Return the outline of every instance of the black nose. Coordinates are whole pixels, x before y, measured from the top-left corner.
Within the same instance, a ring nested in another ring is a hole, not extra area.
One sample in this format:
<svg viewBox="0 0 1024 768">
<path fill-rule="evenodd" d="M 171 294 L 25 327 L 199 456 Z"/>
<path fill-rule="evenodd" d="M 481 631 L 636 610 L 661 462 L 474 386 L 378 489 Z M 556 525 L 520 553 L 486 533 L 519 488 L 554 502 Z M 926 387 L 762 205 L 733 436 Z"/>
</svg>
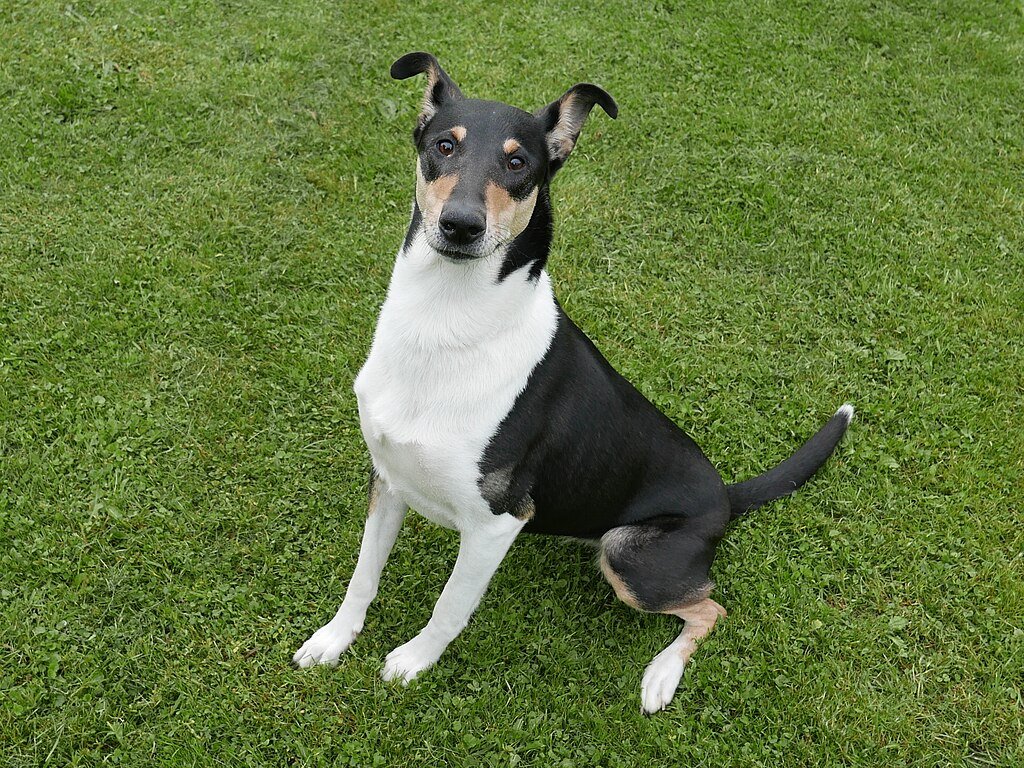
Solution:
<svg viewBox="0 0 1024 768">
<path fill-rule="evenodd" d="M 468 245 L 479 239 L 484 233 L 486 226 L 485 218 L 482 212 L 478 212 L 468 208 L 458 207 L 450 210 L 446 207 L 439 220 L 439 227 L 446 238 L 453 243 L 460 245 Z"/>
</svg>

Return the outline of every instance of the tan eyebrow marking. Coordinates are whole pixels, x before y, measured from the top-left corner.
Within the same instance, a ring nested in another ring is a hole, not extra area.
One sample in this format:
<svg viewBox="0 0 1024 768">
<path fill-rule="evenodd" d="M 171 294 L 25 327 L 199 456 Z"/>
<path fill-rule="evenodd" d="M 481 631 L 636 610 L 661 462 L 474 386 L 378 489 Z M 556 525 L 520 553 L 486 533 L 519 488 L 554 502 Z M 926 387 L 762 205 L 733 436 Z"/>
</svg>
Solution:
<svg viewBox="0 0 1024 768">
<path fill-rule="evenodd" d="M 462 142 L 465 138 L 467 132 L 465 126 L 455 126 L 451 128 L 451 132 L 454 137 L 457 141 Z"/>
<path fill-rule="evenodd" d="M 509 138 L 504 142 L 503 149 L 506 154 L 511 154 L 520 149 L 520 145 L 518 141 L 513 138 Z"/>
</svg>

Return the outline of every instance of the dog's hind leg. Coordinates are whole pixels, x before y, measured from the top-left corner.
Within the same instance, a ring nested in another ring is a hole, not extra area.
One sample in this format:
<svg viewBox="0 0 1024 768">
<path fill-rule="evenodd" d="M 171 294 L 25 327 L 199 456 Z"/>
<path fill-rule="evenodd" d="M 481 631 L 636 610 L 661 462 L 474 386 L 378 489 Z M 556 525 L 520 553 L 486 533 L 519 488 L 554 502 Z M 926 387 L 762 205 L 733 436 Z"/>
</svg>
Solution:
<svg viewBox="0 0 1024 768">
<path fill-rule="evenodd" d="M 666 517 L 646 523 L 615 528 L 602 536 L 600 565 L 603 573 L 621 600 L 637 610 L 674 615 L 684 620 L 685 625 L 678 637 L 649 664 L 643 676 L 641 688 L 642 712 L 649 714 L 663 709 L 673 698 L 685 666 L 700 640 L 710 632 L 718 618 L 726 615 L 725 609 L 709 597 L 713 586 L 709 578 L 709 571 L 718 537 L 701 537 L 677 518 Z"/>
<path fill-rule="evenodd" d="M 667 612 L 677 616 L 685 621 L 685 626 L 676 639 L 653 659 L 646 668 L 641 682 L 641 695 L 642 711 L 646 714 L 651 714 L 664 708 L 672 699 L 680 681 L 686 664 L 696 647 L 698 641 L 705 637 L 714 627 L 719 617 L 726 617 L 726 610 L 714 600 L 707 598 L 695 604 Z"/>
<path fill-rule="evenodd" d="M 308 639 L 293 656 L 293 663 L 301 667 L 308 667 L 318 664 L 335 665 L 362 629 L 367 609 L 377 593 L 381 573 L 395 542 L 407 510 L 406 505 L 390 490 L 379 476 L 373 473 L 370 480 L 368 513 L 357 563 L 344 599 L 335 616 Z"/>
</svg>

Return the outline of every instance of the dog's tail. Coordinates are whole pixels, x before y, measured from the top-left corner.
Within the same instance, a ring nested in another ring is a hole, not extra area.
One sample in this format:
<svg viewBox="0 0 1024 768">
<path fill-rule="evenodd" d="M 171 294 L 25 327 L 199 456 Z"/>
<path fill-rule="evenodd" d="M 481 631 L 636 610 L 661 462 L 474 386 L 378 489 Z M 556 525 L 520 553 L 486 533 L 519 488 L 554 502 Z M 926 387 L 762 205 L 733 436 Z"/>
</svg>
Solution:
<svg viewBox="0 0 1024 768">
<path fill-rule="evenodd" d="M 806 482 L 825 462 L 833 452 L 845 433 L 854 415 L 854 407 L 850 404 L 844 404 L 822 428 L 808 440 L 791 456 L 773 468 L 758 476 L 727 487 L 732 520 L 773 500 L 790 494 Z"/>
</svg>

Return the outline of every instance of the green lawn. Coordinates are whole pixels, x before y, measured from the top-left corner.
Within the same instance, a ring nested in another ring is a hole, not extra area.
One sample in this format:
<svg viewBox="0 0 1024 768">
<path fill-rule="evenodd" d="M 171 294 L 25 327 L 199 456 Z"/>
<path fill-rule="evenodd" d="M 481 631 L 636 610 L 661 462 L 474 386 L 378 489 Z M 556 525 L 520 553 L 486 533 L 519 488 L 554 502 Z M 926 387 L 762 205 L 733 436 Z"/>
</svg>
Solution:
<svg viewBox="0 0 1024 768">
<path fill-rule="evenodd" d="M 514 766 L 1022 765 L 1024 753 L 1024 4 L 1012 2 L 655 3 L 551 4 L 200 0 L 5 0 L 0 5 L 0 764 Z M 421 628 L 454 560 L 455 536 L 410 516 L 362 636 L 337 669 L 293 670 L 289 656 L 337 607 L 356 559 L 368 467 L 352 389 L 407 221 L 414 179 L 411 134 L 423 83 L 389 80 L 392 59 L 417 48 L 434 52 L 466 93 L 537 108 L 582 79 L 602 83 L 620 102 L 618 122 L 596 111 L 553 191 L 558 226 L 550 268 L 561 302 L 619 369 L 695 438 L 731 481 L 778 462 L 847 399 L 859 414 L 837 456 L 805 490 L 738 523 L 718 552 L 716 596 L 731 612 L 698 651 L 669 710 L 649 719 L 638 712 L 641 669 L 677 632 L 675 619 L 639 615 L 616 601 L 584 548 L 562 540 L 520 539 L 469 627 L 433 669 L 407 689 L 379 680 L 384 654 Z"/>
</svg>

